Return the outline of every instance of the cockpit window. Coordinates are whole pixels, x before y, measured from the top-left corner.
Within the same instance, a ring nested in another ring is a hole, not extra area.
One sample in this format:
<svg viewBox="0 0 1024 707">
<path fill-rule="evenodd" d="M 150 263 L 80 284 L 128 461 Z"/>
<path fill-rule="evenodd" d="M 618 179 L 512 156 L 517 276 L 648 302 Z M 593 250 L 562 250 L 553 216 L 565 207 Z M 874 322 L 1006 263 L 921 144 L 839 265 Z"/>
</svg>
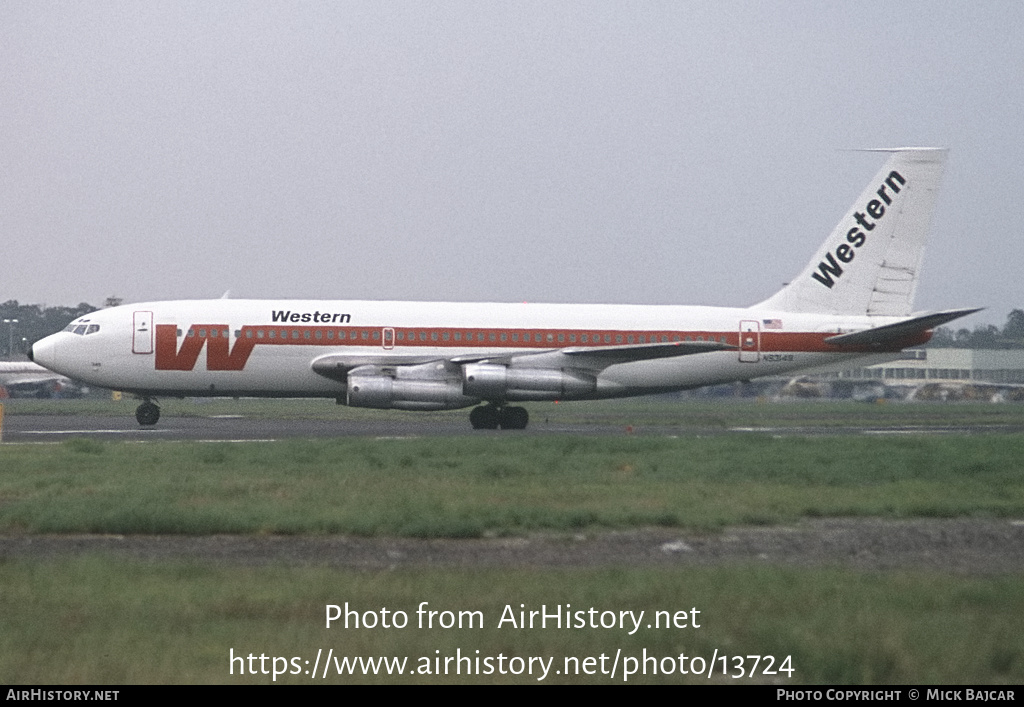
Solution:
<svg viewBox="0 0 1024 707">
<path fill-rule="evenodd" d="M 100 331 L 100 325 L 96 324 L 86 324 L 73 322 L 66 327 L 63 331 L 72 333 L 80 336 L 93 334 Z"/>
</svg>

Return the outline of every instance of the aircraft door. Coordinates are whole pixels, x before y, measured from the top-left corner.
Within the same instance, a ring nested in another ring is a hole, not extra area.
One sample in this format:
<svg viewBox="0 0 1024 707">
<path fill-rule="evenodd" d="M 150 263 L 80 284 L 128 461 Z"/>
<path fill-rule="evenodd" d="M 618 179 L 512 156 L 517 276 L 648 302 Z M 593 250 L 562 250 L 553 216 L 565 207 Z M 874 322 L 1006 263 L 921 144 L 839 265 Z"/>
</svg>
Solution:
<svg viewBox="0 0 1024 707">
<path fill-rule="evenodd" d="M 760 347 L 760 323 L 755 320 L 744 320 L 740 322 L 739 335 L 740 340 L 739 349 L 739 362 L 755 363 L 759 361 Z"/>
<path fill-rule="evenodd" d="M 153 340 L 153 313 L 150 311 L 136 311 L 133 316 L 133 328 L 132 351 L 136 354 L 152 354 L 154 345 Z"/>
<path fill-rule="evenodd" d="M 382 330 L 382 344 L 384 349 L 389 350 L 394 348 L 395 335 L 394 328 L 387 327 Z"/>
</svg>

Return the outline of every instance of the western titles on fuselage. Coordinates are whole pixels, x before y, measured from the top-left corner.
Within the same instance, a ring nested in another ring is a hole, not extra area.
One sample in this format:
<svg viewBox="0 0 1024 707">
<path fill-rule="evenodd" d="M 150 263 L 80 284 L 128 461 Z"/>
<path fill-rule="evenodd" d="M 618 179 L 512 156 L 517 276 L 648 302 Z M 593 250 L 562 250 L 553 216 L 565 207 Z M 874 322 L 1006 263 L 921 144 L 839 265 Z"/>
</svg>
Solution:
<svg viewBox="0 0 1024 707">
<path fill-rule="evenodd" d="M 332 324 L 337 323 L 346 324 L 351 322 L 351 315 L 347 313 L 332 313 L 316 311 L 312 312 L 293 312 L 290 310 L 272 310 L 272 322 L 277 323 L 315 323 Z"/>
</svg>

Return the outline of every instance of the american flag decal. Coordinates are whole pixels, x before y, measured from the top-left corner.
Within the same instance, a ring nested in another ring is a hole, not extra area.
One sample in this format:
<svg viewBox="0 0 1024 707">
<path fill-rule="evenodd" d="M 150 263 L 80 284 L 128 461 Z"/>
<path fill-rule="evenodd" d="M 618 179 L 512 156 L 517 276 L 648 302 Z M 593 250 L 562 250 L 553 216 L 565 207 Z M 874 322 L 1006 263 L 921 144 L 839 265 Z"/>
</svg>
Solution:
<svg viewBox="0 0 1024 707">
<path fill-rule="evenodd" d="M 763 325 L 765 329 L 783 329 L 782 319 L 763 319 Z"/>
</svg>

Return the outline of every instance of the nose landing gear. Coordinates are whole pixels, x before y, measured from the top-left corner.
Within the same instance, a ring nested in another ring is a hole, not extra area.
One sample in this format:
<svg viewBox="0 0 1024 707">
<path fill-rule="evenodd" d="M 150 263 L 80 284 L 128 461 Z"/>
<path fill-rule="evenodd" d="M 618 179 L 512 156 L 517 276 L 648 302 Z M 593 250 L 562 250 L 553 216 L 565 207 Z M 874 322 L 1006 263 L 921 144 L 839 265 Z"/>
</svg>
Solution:
<svg viewBox="0 0 1024 707">
<path fill-rule="evenodd" d="M 160 407 L 147 398 L 136 410 L 136 418 L 140 426 L 146 427 L 156 425 L 160 417 Z"/>
</svg>

